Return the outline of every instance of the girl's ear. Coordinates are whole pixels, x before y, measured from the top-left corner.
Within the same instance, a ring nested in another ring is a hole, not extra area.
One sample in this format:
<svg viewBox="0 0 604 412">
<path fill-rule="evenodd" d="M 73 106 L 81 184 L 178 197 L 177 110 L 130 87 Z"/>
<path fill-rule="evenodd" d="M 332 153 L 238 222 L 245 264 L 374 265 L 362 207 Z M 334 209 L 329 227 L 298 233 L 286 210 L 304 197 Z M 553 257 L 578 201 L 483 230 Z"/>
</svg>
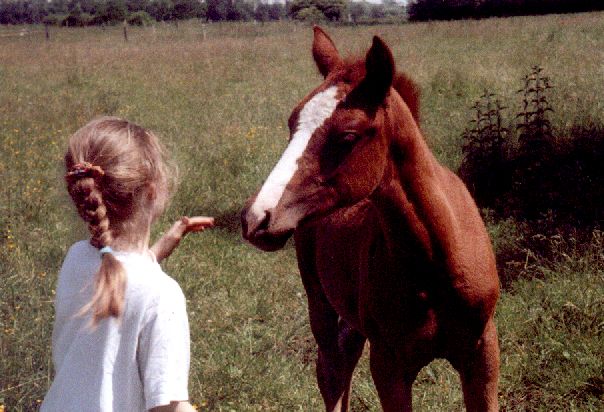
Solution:
<svg viewBox="0 0 604 412">
<path fill-rule="evenodd" d="M 342 60 L 331 38 L 318 26 L 313 26 L 314 33 L 314 37 L 312 51 L 315 62 L 321 74 L 325 77 L 338 65 L 342 63 Z"/>
<path fill-rule="evenodd" d="M 151 215 L 154 220 L 157 214 L 160 214 L 156 212 L 157 207 L 158 193 L 157 188 L 155 183 L 151 183 L 144 189 L 145 193 L 143 194 L 143 198 L 145 203 L 144 207 L 149 211 L 152 211 Z"/>
<path fill-rule="evenodd" d="M 149 214 L 151 221 L 152 222 L 156 221 L 163 211 L 163 206 L 165 206 L 161 204 L 161 199 L 158 198 L 160 194 L 155 183 L 150 183 L 145 189 L 145 194 L 143 195 L 146 202 L 144 206 Z"/>
<path fill-rule="evenodd" d="M 147 199 L 150 201 L 154 201 L 157 197 L 157 188 L 155 183 L 151 183 L 147 186 L 146 191 Z"/>
</svg>

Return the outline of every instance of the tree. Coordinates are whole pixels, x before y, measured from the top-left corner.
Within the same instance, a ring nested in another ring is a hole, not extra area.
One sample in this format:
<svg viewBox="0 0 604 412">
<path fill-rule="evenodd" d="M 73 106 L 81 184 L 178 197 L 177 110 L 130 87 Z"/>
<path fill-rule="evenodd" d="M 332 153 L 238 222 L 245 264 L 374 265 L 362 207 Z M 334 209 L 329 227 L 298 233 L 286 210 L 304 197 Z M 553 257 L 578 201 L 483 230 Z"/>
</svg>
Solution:
<svg viewBox="0 0 604 412">
<path fill-rule="evenodd" d="M 46 4 L 45 7 L 48 14 L 67 14 L 68 12 L 68 6 L 67 1 L 63 0 L 54 0 Z"/>
<path fill-rule="evenodd" d="M 325 19 L 336 21 L 340 20 L 343 16 L 346 9 L 346 4 L 344 0 L 293 0 L 289 5 L 288 15 L 293 19 L 309 21 L 316 21 L 317 18 Z M 323 14 L 322 18 L 318 13 Z"/>
<path fill-rule="evenodd" d="M 269 6 L 269 16 L 270 20 L 279 20 L 283 17 L 285 13 L 285 6 L 279 3 L 274 3 L 270 5 Z"/>
<path fill-rule="evenodd" d="M 152 0 L 147 6 L 146 11 L 158 21 L 163 21 L 170 20 L 172 17 L 174 4 L 169 0 Z"/>
<path fill-rule="evenodd" d="M 202 6 L 200 2 L 196 0 L 174 0 L 173 9 L 173 13 L 172 18 L 177 19 L 186 19 L 198 17 L 205 14 Z"/>
<path fill-rule="evenodd" d="M 254 12 L 254 19 L 257 21 L 264 22 L 269 20 L 269 5 L 264 3 L 261 3 L 256 6 L 256 8 Z"/>
<path fill-rule="evenodd" d="M 14 0 L 0 0 L 0 24 L 21 24 L 25 23 L 30 24 L 40 22 L 45 14 L 42 13 L 40 7 L 31 0 L 18 1 Z"/>
<path fill-rule="evenodd" d="M 348 11 L 353 22 L 355 23 L 367 15 L 368 5 L 365 1 L 355 2 L 351 1 L 348 6 Z"/>
<path fill-rule="evenodd" d="M 140 11 L 146 11 L 149 0 L 127 0 L 127 8 L 129 13 L 134 13 Z"/>
<path fill-rule="evenodd" d="M 127 19 L 128 24 L 134 26 L 147 26 L 151 25 L 154 21 L 153 17 L 143 10 L 139 10 L 130 14 Z"/>
<path fill-rule="evenodd" d="M 372 19 L 381 19 L 385 17 L 386 15 L 383 4 L 372 4 L 370 7 L 370 12 L 369 14 Z"/>
<path fill-rule="evenodd" d="M 467 18 L 480 18 L 492 16 L 503 16 L 574 12 L 600 10 L 604 9 L 604 2 L 593 0 L 415 0 L 407 6 L 410 20 L 445 20 Z"/>
<path fill-rule="evenodd" d="M 207 9 L 206 14 L 206 19 L 209 21 L 217 21 L 226 20 L 228 12 L 229 6 L 229 0 L 206 0 Z"/>
<path fill-rule="evenodd" d="M 126 19 L 127 11 L 124 0 L 107 0 L 104 11 L 101 15 L 105 23 L 113 24 L 121 22 Z"/>
<path fill-rule="evenodd" d="M 231 0 L 228 7 L 227 16 L 227 20 L 236 21 L 241 21 L 239 20 L 247 21 L 252 19 L 254 12 L 252 4 L 243 0 Z"/>
<path fill-rule="evenodd" d="M 69 14 L 61 23 L 61 25 L 71 27 L 80 27 L 87 26 L 92 19 L 91 15 L 87 13 L 83 13 L 80 4 L 76 3 L 73 7 Z"/>
<path fill-rule="evenodd" d="M 325 15 L 314 5 L 301 9 L 296 15 L 296 19 L 309 22 L 317 23 L 325 20 Z"/>
</svg>

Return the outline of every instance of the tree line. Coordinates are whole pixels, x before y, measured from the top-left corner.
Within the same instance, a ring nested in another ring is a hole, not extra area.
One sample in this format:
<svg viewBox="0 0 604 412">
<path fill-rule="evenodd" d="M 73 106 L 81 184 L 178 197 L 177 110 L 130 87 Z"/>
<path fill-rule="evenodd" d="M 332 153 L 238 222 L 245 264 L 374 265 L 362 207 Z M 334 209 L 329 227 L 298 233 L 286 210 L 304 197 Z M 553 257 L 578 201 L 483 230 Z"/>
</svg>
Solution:
<svg viewBox="0 0 604 412">
<path fill-rule="evenodd" d="M 405 7 L 392 0 L 386 0 L 381 4 L 375 4 L 364 1 L 336 0 L 288 0 L 284 3 L 265 3 L 261 0 L 0 0 L 0 24 L 43 24 L 71 26 L 106 25 L 121 23 L 125 21 L 133 25 L 146 25 L 156 21 L 174 21 L 195 18 L 211 21 L 265 21 L 287 19 L 317 22 L 324 21 L 347 21 L 355 23 L 369 23 L 381 21 L 403 21 L 405 17 Z"/>
<path fill-rule="evenodd" d="M 408 5 L 409 20 L 415 21 L 438 20 L 451 20 L 469 18 L 502 17 L 521 15 L 534 15 L 556 13 L 565 13 L 604 10 L 604 1 L 600 0 L 415 0 Z"/>
</svg>

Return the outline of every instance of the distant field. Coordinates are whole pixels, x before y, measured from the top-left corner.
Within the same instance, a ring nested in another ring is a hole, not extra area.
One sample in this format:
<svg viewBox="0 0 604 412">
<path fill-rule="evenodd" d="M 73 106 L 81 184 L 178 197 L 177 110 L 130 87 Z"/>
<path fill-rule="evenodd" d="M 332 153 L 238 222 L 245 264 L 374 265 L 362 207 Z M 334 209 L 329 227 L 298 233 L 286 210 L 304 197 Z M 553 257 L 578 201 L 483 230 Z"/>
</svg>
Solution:
<svg viewBox="0 0 604 412">
<path fill-rule="evenodd" d="M 180 166 L 180 187 L 157 232 L 181 214 L 215 214 L 219 228 L 188 239 L 163 267 L 180 282 L 187 297 L 192 339 L 191 398 L 199 410 L 240 411 L 322 410 L 322 403 L 314 377 L 315 349 L 307 318 L 306 301 L 292 248 L 265 255 L 241 242 L 237 215 L 244 201 L 263 181 L 283 150 L 288 136 L 286 121 L 292 107 L 320 81 L 310 54 L 312 31 L 308 26 L 288 24 L 187 24 L 129 28 L 129 42 L 123 40 L 122 28 L 51 29 L 50 41 L 45 41 L 43 27 L 0 27 L 0 402 L 9 412 L 36 410 L 52 379 L 50 346 L 55 278 L 68 246 L 86 236 L 64 193 L 61 164 L 67 137 L 90 119 L 103 113 L 126 117 L 159 133 Z M 455 170 L 461 159 L 461 135 L 471 115 L 470 107 L 486 87 L 499 95 L 506 106 L 518 106 L 522 77 L 539 64 L 552 79 L 552 120 L 556 128 L 604 122 L 604 13 L 382 26 L 328 28 L 341 52 L 361 54 L 370 46 L 372 34 L 380 34 L 391 46 L 399 68 L 416 78 L 423 90 L 422 128 L 439 159 Z M 604 234 L 595 230 L 591 247 L 577 247 L 573 239 L 547 238 L 557 252 L 549 262 L 536 259 L 528 249 L 522 261 L 499 261 L 502 266 L 523 273 L 502 295 L 497 315 L 502 351 L 500 395 L 502 410 L 597 411 L 604 409 Z M 463 409 L 458 377 L 445 362 L 435 362 L 423 370 L 414 388 L 414 403 L 419 411 L 455 411 Z M 355 375 L 352 402 L 353 411 L 378 411 L 379 405 L 364 357 Z M 491 221 L 489 226 L 497 251 L 507 248 L 521 236 L 514 221 Z"/>
</svg>

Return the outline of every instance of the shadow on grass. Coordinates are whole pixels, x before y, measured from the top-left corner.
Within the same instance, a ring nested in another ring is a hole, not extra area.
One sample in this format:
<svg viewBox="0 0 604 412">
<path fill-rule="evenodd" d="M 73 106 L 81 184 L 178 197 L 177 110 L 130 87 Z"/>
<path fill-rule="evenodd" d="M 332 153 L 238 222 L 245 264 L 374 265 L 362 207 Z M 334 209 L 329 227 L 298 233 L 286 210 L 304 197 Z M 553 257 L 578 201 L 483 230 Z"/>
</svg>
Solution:
<svg viewBox="0 0 604 412">
<path fill-rule="evenodd" d="M 583 401 L 587 400 L 591 397 L 595 398 L 604 399 L 604 378 L 600 376 L 594 376 L 587 379 L 587 381 L 571 391 L 571 395 L 576 397 Z"/>
<path fill-rule="evenodd" d="M 213 214 L 215 219 L 215 227 L 223 230 L 229 233 L 241 235 L 240 209 L 229 209 L 229 210 L 216 212 Z"/>
<path fill-rule="evenodd" d="M 587 125 L 575 125 L 556 132 L 557 137 L 548 137 L 536 136 L 532 145 L 518 147 L 511 145 L 501 147 L 501 153 L 496 153 L 496 161 L 485 162 L 483 158 L 477 155 L 469 156 L 460 173 L 480 207 L 492 209 L 501 217 L 513 217 L 518 220 L 526 221 L 539 228 L 541 234 L 547 234 L 599 227 L 604 226 L 604 210 L 601 206 L 604 193 L 604 124 L 589 124 Z M 477 163 L 471 163 L 475 157 Z M 480 145 L 477 150 L 483 149 Z"/>
<path fill-rule="evenodd" d="M 569 251 L 579 254 L 590 250 L 594 233 L 604 227 L 604 209 L 601 204 L 604 197 L 604 124 L 593 123 L 582 125 L 574 125 L 556 131 L 556 136 L 538 139 L 530 147 L 515 146 L 512 142 L 504 143 L 496 157 L 497 162 L 485 162 L 477 155 L 468 159 L 477 159 L 476 163 L 466 162 L 464 170 L 460 170 L 462 177 L 472 192 L 479 206 L 488 212 L 486 219 L 495 230 L 493 234 L 502 288 L 509 289 L 516 280 L 523 278 L 538 278 L 544 274 L 540 267 L 547 266 Z"/>
</svg>

